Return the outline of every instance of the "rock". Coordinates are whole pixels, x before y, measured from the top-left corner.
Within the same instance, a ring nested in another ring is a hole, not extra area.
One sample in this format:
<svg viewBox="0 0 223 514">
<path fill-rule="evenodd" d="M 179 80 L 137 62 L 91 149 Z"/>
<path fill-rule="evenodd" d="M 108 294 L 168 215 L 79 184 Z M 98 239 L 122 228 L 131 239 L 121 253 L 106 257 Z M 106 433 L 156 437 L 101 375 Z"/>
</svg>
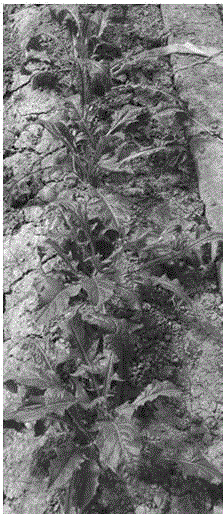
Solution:
<svg viewBox="0 0 223 514">
<path fill-rule="evenodd" d="M 13 173 L 14 177 L 18 180 L 23 179 L 28 175 L 32 174 L 34 165 L 40 161 L 39 156 L 34 153 L 26 149 L 24 152 L 20 153 L 19 152 L 10 156 L 6 158 L 4 163 L 6 167 L 13 170 Z"/>
<path fill-rule="evenodd" d="M 31 222 L 35 223 L 35 225 L 39 223 L 43 214 L 44 211 L 42 207 L 38 206 L 29 206 L 31 207 L 26 207 L 24 210 L 24 215 L 26 223 L 30 223 Z"/>
<path fill-rule="evenodd" d="M 223 504 L 222 504 L 218 506 L 214 506 L 213 510 L 213 514 L 223 514 Z"/>
<path fill-rule="evenodd" d="M 4 505 L 3 508 L 3 514 L 15 514 L 15 511 L 10 507 L 8 506 L 10 505 Z"/>
<path fill-rule="evenodd" d="M 32 223 L 23 225 L 19 231 L 14 236 L 6 236 L 4 242 L 4 265 L 5 269 L 4 278 L 4 290 L 5 292 L 9 291 L 13 283 L 20 279 L 28 272 L 37 268 L 39 263 L 39 259 L 36 247 L 39 245 L 43 244 L 44 238 L 41 227 L 38 228 L 34 227 Z"/>
<path fill-rule="evenodd" d="M 31 37 L 35 35 L 41 19 L 41 13 L 39 8 L 27 6 L 20 10 L 16 12 L 13 16 L 13 22 L 14 20 L 13 27 L 16 33 L 22 50 L 25 54 L 26 47 Z"/>
<path fill-rule="evenodd" d="M 46 441 L 46 435 L 35 439 L 33 432 L 30 431 L 25 434 L 14 432 L 13 437 L 12 444 L 6 447 L 4 451 L 4 483 L 5 493 L 9 499 L 19 498 L 23 493 L 26 484 L 30 474 L 30 466 L 32 462 L 32 456 L 34 451 Z"/>
<path fill-rule="evenodd" d="M 49 203 L 57 199 L 57 185 L 56 183 L 52 183 L 52 184 L 44 186 L 38 193 L 37 197 L 36 195 L 36 200 L 39 201 L 39 200 L 44 203 Z"/>
<path fill-rule="evenodd" d="M 223 77 L 222 58 L 219 65 L 211 60 L 194 67 L 194 55 L 177 54 L 171 55 L 176 87 L 182 100 L 187 104 L 188 112 L 194 112 L 188 131 L 191 151 L 195 162 L 199 185 L 199 192 L 206 208 L 205 214 L 209 224 L 214 231 L 223 232 L 223 149 L 222 142 L 219 137 L 223 128 L 223 91 L 222 87 Z M 223 43 L 222 23 L 216 4 L 208 7 L 199 5 L 162 5 L 162 12 L 166 28 L 172 35 L 168 43 L 181 43 L 188 42 L 200 48 L 214 48 L 221 51 Z M 196 59 L 201 63 L 201 56 Z"/>
</svg>

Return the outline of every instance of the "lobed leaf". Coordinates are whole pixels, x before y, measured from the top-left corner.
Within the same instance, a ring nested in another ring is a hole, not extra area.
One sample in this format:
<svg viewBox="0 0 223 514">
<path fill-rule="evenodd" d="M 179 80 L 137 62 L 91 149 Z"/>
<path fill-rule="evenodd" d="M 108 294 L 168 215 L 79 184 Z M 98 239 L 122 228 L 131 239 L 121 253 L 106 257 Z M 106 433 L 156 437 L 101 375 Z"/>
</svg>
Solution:
<svg viewBox="0 0 223 514">
<path fill-rule="evenodd" d="M 157 380 L 153 380 L 134 401 L 133 403 L 127 402 L 114 410 L 117 414 L 126 416 L 130 421 L 135 411 L 139 406 L 144 405 L 147 401 L 152 402 L 160 396 L 166 396 L 172 398 L 182 398 L 182 390 L 177 389 L 175 385 L 168 381 L 161 382 Z"/>
<path fill-rule="evenodd" d="M 122 161 L 117 161 L 117 156 L 116 156 L 109 159 L 101 158 L 98 164 L 102 169 L 102 170 L 106 170 L 110 171 L 114 173 L 127 173 L 133 175 L 134 175 L 134 170 L 129 167 L 129 166 L 122 168 L 121 169 L 120 162 Z"/>
<path fill-rule="evenodd" d="M 66 6 L 66 9 L 71 16 L 74 20 L 77 26 L 79 31 L 80 31 L 81 27 L 82 17 L 81 17 L 79 12 L 79 8 L 78 4 L 69 4 L 69 7 Z"/>
<path fill-rule="evenodd" d="M 80 380 L 77 380 L 76 383 L 76 387 L 75 398 L 79 405 L 86 409 L 89 408 L 90 404 L 90 401 L 89 396 Z"/>
<path fill-rule="evenodd" d="M 219 289 L 222 297 L 223 299 L 223 260 L 219 260 L 219 262 L 217 262 L 217 267 L 218 281 Z"/>
<path fill-rule="evenodd" d="M 160 285 L 164 288 L 172 292 L 178 297 L 182 299 L 184 301 L 192 306 L 193 302 L 184 290 L 184 289 L 181 285 L 178 279 L 175 279 L 171 280 L 165 275 L 160 276 L 162 277 L 156 277 L 151 275 L 150 279 L 153 285 L 158 286 L 156 285 Z"/>
<path fill-rule="evenodd" d="M 210 232 L 209 234 L 199 238 L 199 239 L 193 242 L 186 245 L 184 244 L 181 246 L 183 247 L 178 249 L 180 250 L 175 250 L 173 249 L 156 258 L 151 260 L 147 262 L 147 267 L 161 261 L 164 261 L 172 259 L 177 259 L 187 255 L 189 254 L 187 253 L 196 248 L 199 248 L 207 243 L 209 243 L 223 241 L 223 233 L 221 232 Z M 157 249 L 162 249 L 164 245 L 164 243 L 157 241 L 156 246 Z"/>
<path fill-rule="evenodd" d="M 188 42 L 181 44 L 177 44 L 168 45 L 164 47 L 160 47 L 149 50 L 145 50 L 133 56 L 129 60 L 127 59 L 123 64 L 123 59 L 121 63 L 115 63 L 112 70 L 113 74 L 117 75 L 135 67 L 139 67 L 148 63 L 154 59 L 161 58 L 167 55 L 175 53 L 191 54 L 203 56 L 210 58 L 217 64 L 220 66 L 223 66 L 223 61 L 220 55 L 218 55 L 222 52 L 218 49 L 213 47 L 204 47 L 199 48 L 194 45 L 190 42 Z"/>
<path fill-rule="evenodd" d="M 64 140 L 67 140 L 67 146 L 71 145 L 70 146 L 70 148 L 73 148 L 74 144 L 74 139 L 72 134 L 68 128 L 65 124 L 65 123 L 59 120 L 57 122 L 56 120 L 54 124 L 61 134 L 63 136 Z"/>
<path fill-rule="evenodd" d="M 151 246 L 151 238 L 153 238 L 152 241 L 152 248 L 156 247 L 154 246 L 160 243 L 156 236 L 154 229 L 150 229 L 142 233 L 139 237 L 135 237 L 135 238 L 131 240 L 126 242 L 123 246 L 124 250 L 133 250 L 131 251 L 143 249 L 147 247 L 147 242 L 149 239 L 149 246 Z"/>
<path fill-rule="evenodd" d="M 109 467 L 112 471 L 116 472 L 119 466 L 123 464 L 127 464 L 131 465 L 136 463 L 140 455 L 140 444 L 137 438 L 138 434 L 138 428 L 135 420 L 128 420 L 123 416 L 118 416 L 114 421 L 100 422 L 96 423 L 93 429 L 99 429 L 99 435 L 97 436 L 96 443 L 99 449 L 100 455 L 100 461 L 103 467 Z"/>
<path fill-rule="evenodd" d="M 181 398 L 182 396 L 182 391 L 176 387 L 172 382 L 166 381 L 161 382 L 155 379 L 152 383 L 148 385 L 145 389 L 136 399 L 133 403 L 134 407 L 137 408 L 141 405 L 144 405 L 145 402 L 148 401 L 152 402 L 160 396 L 166 396 L 172 398 Z"/>
<path fill-rule="evenodd" d="M 102 211 L 100 214 L 105 218 L 105 213 L 107 219 L 111 220 L 114 228 L 119 231 L 120 234 L 124 232 L 123 224 L 130 221 L 130 210 L 123 201 L 120 200 L 120 197 L 114 193 L 109 193 L 103 190 L 101 191 L 91 188 L 92 196 L 101 200 L 102 207 Z"/>
<path fill-rule="evenodd" d="M 38 294 L 39 302 L 41 307 L 42 306 L 48 304 L 64 289 L 63 281 L 59 277 L 58 279 L 52 276 L 43 274 L 42 272 L 40 280 L 35 280 L 33 284 Z"/>
<path fill-rule="evenodd" d="M 87 63 L 82 60 L 78 59 L 76 62 L 77 68 L 77 78 L 76 76 L 77 87 L 81 97 L 81 102 L 82 106 L 84 106 L 89 103 L 92 99 L 93 98 L 92 91 L 92 86 L 90 74 L 87 64 Z"/>
<path fill-rule="evenodd" d="M 76 270 L 72 263 L 72 260 L 67 255 L 61 248 L 60 244 L 59 244 L 54 240 L 49 237 L 45 240 L 45 243 L 51 246 L 64 261 L 72 271 L 76 274 Z M 63 205 L 61 201 L 59 205 Z"/>
<path fill-rule="evenodd" d="M 140 311 L 141 309 L 140 297 L 139 293 L 136 288 L 125 287 L 121 285 L 117 284 L 116 287 L 115 291 L 129 308 L 133 310 L 137 310 Z"/>
<path fill-rule="evenodd" d="M 126 105 L 120 110 L 115 112 L 113 116 L 113 121 L 109 131 L 108 130 L 107 136 L 112 133 L 119 129 L 121 126 L 126 125 L 126 126 L 131 123 L 132 123 L 137 119 L 138 115 L 142 112 L 142 108 L 130 106 L 131 105 Z"/>
<path fill-rule="evenodd" d="M 99 302 L 99 293 L 96 280 L 93 278 L 89 277 L 85 276 L 87 277 L 82 277 L 80 283 L 85 291 L 87 292 L 89 302 L 93 305 L 97 305 Z"/>
<path fill-rule="evenodd" d="M 67 324 L 67 328 L 69 332 L 72 337 L 73 338 L 69 340 L 73 348 L 78 347 L 80 354 L 83 359 L 84 362 L 88 362 L 88 359 L 85 352 L 88 350 L 89 345 L 89 341 L 87 337 L 86 338 L 86 333 L 84 323 L 81 316 L 79 312 L 76 312 L 73 316 L 68 318 Z"/>
<path fill-rule="evenodd" d="M 6 382 L 9 380 L 13 380 L 18 384 L 23 385 L 29 387 L 36 387 L 43 390 L 49 387 L 56 387 L 60 386 L 60 380 L 57 374 L 53 370 L 49 369 L 44 369 L 40 366 L 37 366 L 32 360 L 18 361 L 15 357 L 10 363 L 10 369 L 4 373 L 3 381 Z"/>
<path fill-rule="evenodd" d="M 112 281 L 105 277 L 106 276 L 102 273 L 95 273 L 97 274 L 93 277 L 97 285 L 98 293 L 98 301 L 97 305 L 99 306 L 104 304 L 105 303 L 112 297 L 115 285 L 114 281 Z"/>
<path fill-rule="evenodd" d="M 186 43 L 180 44 L 177 43 L 163 47 L 159 47 L 154 49 L 150 51 L 151 55 L 155 55 L 160 57 L 174 53 L 191 54 L 204 56 L 210 58 L 217 64 L 222 67 L 223 63 L 222 57 L 218 54 L 223 53 L 218 48 L 212 47 L 208 47 L 202 46 L 200 48 L 187 41 Z"/>
<path fill-rule="evenodd" d="M 90 371 L 91 373 L 103 375 L 103 376 L 107 374 L 110 364 L 110 362 L 113 358 L 113 362 L 117 362 L 117 360 L 114 355 L 114 353 L 110 350 L 108 350 L 104 349 L 103 353 L 98 354 L 92 362 L 91 360 L 91 365 L 87 365 L 83 364 L 79 366 L 75 372 L 70 375 L 73 377 L 87 377 L 87 372 Z"/>
</svg>

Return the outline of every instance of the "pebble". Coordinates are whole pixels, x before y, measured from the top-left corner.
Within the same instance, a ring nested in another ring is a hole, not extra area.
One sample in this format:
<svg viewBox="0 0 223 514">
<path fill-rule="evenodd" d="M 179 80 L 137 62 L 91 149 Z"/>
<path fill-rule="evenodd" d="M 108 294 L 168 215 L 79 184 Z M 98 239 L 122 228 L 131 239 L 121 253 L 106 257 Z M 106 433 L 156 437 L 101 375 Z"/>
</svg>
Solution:
<svg viewBox="0 0 223 514">
<path fill-rule="evenodd" d="M 222 505 L 216 506 L 214 506 L 213 510 L 213 514 L 223 514 L 223 503 Z"/>
<path fill-rule="evenodd" d="M 55 200 L 57 197 L 57 185 L 55 184 L 48 185 L 44 186 L 41 190 L 40 189 L 37 196 L 36 197 L 37 200 L 40 200 L 45 203 L 48 203 Z"/>
<path fill-rule="evenodd" d="M 25 426 L 27 429 L 27 430 L 31 430 L 33 428 L 33 424 L 31 422 L 27 422 L 26 421 Z"/>
</svg>

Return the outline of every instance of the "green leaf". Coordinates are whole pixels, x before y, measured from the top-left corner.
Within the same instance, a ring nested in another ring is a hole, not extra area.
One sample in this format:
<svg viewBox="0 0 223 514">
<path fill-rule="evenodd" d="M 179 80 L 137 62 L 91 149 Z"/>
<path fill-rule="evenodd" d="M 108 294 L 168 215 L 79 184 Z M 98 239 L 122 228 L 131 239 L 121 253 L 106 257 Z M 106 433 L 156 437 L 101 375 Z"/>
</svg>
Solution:
<svg viewBox="0 0 223 514">
<path fill-rule="evenodd" d="M 98 374 L 105 376 L 107 373 L 110 363 L 111 358 L 113 358 L 113 362 L 117 362 L 117 360 L 114 355 L 114 353 L 110 350 L 108 350 L 104 349 L 103 353 L 98 354 L 91 363 L 91 366 L 83 364 L 79 366 L 75 373 L 70 374 L 73 377 L 87 377 L 87 372 L 90 371 L 91 373 Z"/>
<path fill-rule="evenodd" d="M 82 277 L 80 282 L 83 288 L 87 293 L 89 302 L 93 305 L 97 305 L 99 301 L 99 293 L 97 283 L 95 279 L 85 276 L 87 277 Z"/>
<path fill-rule="evenodd" d="M 48 303 L 46 307 L 44 307 L 40 310 L 36 311 L 35 319 L 39 324 L 43 324 L 48 326 L 52 319 L 54 319 L 59 316 L 60 316 L 67 311 L 70 297 L 73 297 L 78 295 L 82 287 L 83 286 L 79 283 L 68 286 L 59 293 L 54 297 L 52 301 Z"/>
<path fill-rule="evenodd" d="M 5 383 L 9 380 L 14 380 L 18 384 L 23 385 L 29 387 L 36 387 L 43 390 L 52 387 L 56 387 L 60 385 L 60 380 L 58 376 L 54 371 L 48 370 L 44 370 L 37 366 L 31 361 L 20 362 L 15 359 L 13 361 L 12 367 L 9 371 L 5 373 L 3 379 Z"/>
<path fill-rule="evenodd" d="M 79 103 L 77 106 L 77 100 L 74 96 L 74 100 L 70 99 L 66 101 L 65 100 L 64 107 L 71 110 L 72 110 L 72 120 L 77 122 L 81 122 L 82 118 L 80 106 Z"/>
<path fill-rule="evenodd" d="M 74 144 L 74 139 L 72 134 L 68 128 L 65 124 L 65 123 L 59 120 L 57 122 L 56 120 L 54 124 L 58 130 L 61 134 L 64 139 L 64 141 L 67 140 L 67 146 L 71 148 L 73 148 Z"/>
<path fill-rule="evenodd" d="M 79 12 L 79 8 L 78 4 L 69 4 L 69 9 L 67 6 L 66 9 L 74 20 L 77 26 L 80 32 L 82 19 Z"/>
<path fill-rule="evenodd" d="M 100 461 L 103 467 L 109 467 L 112 471 L 116 472 L 119 466 L 123 464 L 128 465 L 135 465 L 138 461 L 140 454 L 140 444 L 138 438 L 138 428 L 135 420 L 131 419 L 131 421 L 127 420 L 124 416 L 119 416 L 113 421 L 99 422 L 92 428 L 99 429 L 99 434 L 96 439 L 96 443 L 99 449 L 100 455 Z"/>
<path fill-rule="evenodd" d="M 164 288 L 172 292 L 178 297 L 180 298 L 188 304 L 193 305 L 193 302 L 184 290 L 184 289 L 181 285 L 178 279 L 175 279 L 171 280 L 165 275 L 164 275 L 160 277 L 151 276 L 151 280 L 154 286 L 159 285 L 160 285 Z"/>
<path fill-rule="evenodd" d="M 50 404 L 44 407 L 36 405 L 26 406 L 28 407 L 22 407 L 15 411 L 13 410 L 9 410 L 5 409 L 3 416 L 5 420 L 12 419 L 18 422 L 24 422 L 24 423 L 38 420 L 44 418 L 48 415 L 54 413 L 63 416 L 65 410 L 72 406 L 76 402 L 74 397 L 73 401 L 69 400 L 59 401 L 54 403 L 50 405 Z"/>
<path fill-rule="evenodd" d="M 149 51 L 151 55 L 159 56 L 160 57 L 175 53 L 186 54 L 200 55 L 206 57 L 212 58 L 212 62 L 214 62 L 223 68 L 223 61 L 220 55 L 221 51 L 217 48 L 208 46 L 208 47 L 203 46 L 200 48 L 192 44 L 192 43 L 188 41 L 182 44 L 181 43 L 177 43 L 163 47 L 159 47 Z"/>
<path fill-rule="evenodd" d="M 169 54 L 178 53 L 199 55 L 212 58 L 212 62 L 216 62 L 219 66 L 223 66 L 223 61 L 219 53 L 220 53 L 219 49 L 212 47 L 204 47 L 199 48 L 189 42 L 182 44 L 178 44 L 178 43 L 161 47 L 155 48 L 151 50 L 146 50 L 137 54 L 125 62 L 121 61 L 121 64 L 117 63 L 113 66 L 113 74 L 116 75 L 120 74 L 133 67 L 139 67 L 153 61 L 153 60 L 158 58 L 162 58 Z"/>
<path fill-rule="evenodd" d="M 147 401 L 152 402 L 160 396 L 166 396 L 172 398 L 182 398 L 182 391 L 176 388 L 175 385 L 168 381 L 161 382 L 157 380 L 153 380 L 152 383 L 148 384 L 146 388 L 142 392 L 136 399 L 133 403 L 127 402 L 115 409 L 115 413 L 121 416 L 125 416 L 130 421 L 135 411 L 139 406 L 144 405 Z"/>
<path fill-rule="evenodd" d="M 211 232 L 211 233 L 199 238 L 198 240 L 188 245 L 187 248 L 190 249 L 194 248 L 199 247 L 207 243 L 217 242 L 219 241 L 223 242 L 223 232 Z"/>
<path fill-rule="evenodd" d="M 154 154 L 164 150 L 167 151 L 173 150 L 173 147 L 171 146 L 161 146 L 157 148 L 150 148 L 146 149 L 136 152 L 131 153 L 129 156 L 120 161 L 119 162 L 120 166 L 125 163 L 137 158 L 142 157 L 147 157 Z"/>
<path fill-rule="evenodd" d="M 102 305 L 108 301 L 112 296 L 114 291 L 115 283 L 115 282 L 110 280 L 102 273 L 95 273 L 97 274 L 94 276 L 95 282 L 96 280 L 99 295 L 98 304 L 99 306 Z"/>
<path fill-rule="evenodd" d="M 127 202 L 121 201 L 119 196 L 101 189 L 101 191 L 91 188 L 91 193 L 93 197 L 98 198 L 101 202 L 101 209 L 99 212 L 100 217 L 104 220 L 111 220 L 112 224 L 111 228 L 114 228 L 119 231 L 119 233 L 123 234 L 125 225 L 130 221 L 131 217 L 131 212 L 129 206 Z"/>
<path fill-rule="evenodd" d="M 67 483 L 72 477 L 74 470 L 79 469 L 81 463 L 85 460 L 83 456 L 82 451 L 76 448 L 73 443 L 73 449 L 71 445 L 67 446 L 63 445 L 62 449 L 58 448 L 58 456 L 56 459 L 52 459 L 50 464 L 49 471 L 50 479 L 48 485 L 48 489 L 55 490 L 64 487 Z"/>
<path fill-rule="evenodd" d="M 65 254 L 58 243 L 54 240 L 50 238 L 45 239 L 45 243 L 49 245 L 53 248 L 69 267 L 72 271 L 76 273 L 76 271 L 72 264 L 72 260 Z M 61 204 L 62 206 L 62 203 Z"/>
<path fill-rule="evenodd" d="M 150 228 L 150 229 L 144 232 L 138 237 L 136 237 L 130 241 L 127 241 L 123 246 L 124 250 L 130 250 L 134 251 L 135 250 L 139 250 L 147 247 L 147 240 L 151 241 L 151 238 L 153 238 L 152 242 L 153 240 L 152 248 L 154 248 L 155 244 L 159 241 L 156 236 L 155 238 L 154 230 Z"/>
<path fill-rule="evenodd" d="M 50 275 L 45 275 L 42 272 L 40 280 L 35 280 L 33 284 L 38 294 L 40 306 L 42 306 L 48 304 L 64 289 L 64 285 L 62 279 L 61 281 L 60 276 L 58 279 Z"/>
<path fill-rule="evenodd" d="M 120 172 L 134 174 L 134 170 L 133 170 L 129 167 L 122 168 L 122 165 L 127 163 L 134 159 L 141 157 L 148 157 L 161 151 L 166 151 L 168 152 L 173 151 L 173 146 L 161 146 L 157 148 L 151 148 L 143 149 L 139 151 L 135 152 L 133 152 L 129 155 L 123 159 L 119 161 L 117 160 L 117 156 L 115 156 L 109 159 L 101 158 L 99 162 L 99 165 L 103 168 L 107 169 L 113 172 Z"/>
<path fill-rule="evenodd" d="M 111 351 L 107 350 L 110 354 L 107 368 L 106 373 L 106 375 L 103 390 L 103 395 L 102 397 L 106 403 L 106 401 L 108 396 L 112 395 L 111 390 L 111 385 L 112 381 L 116 381 L 121 382 L 125 381 L 121 379 L 117 373 L 114 373 L 114 365 L 117 361 L 116 355 Z M 104 352 L 106 351 L 105 349 Z"/>
<path fill-rule="evenodd" d="M 37 119 L 36 124 L 42 125 L 45 129 L 49 131 L 53 137 L 57 140 L 61 140 L 69 150 L 70 150 L 73 154 L 75 150 L 74 143 L 74 139 L 70 133 L 68 129 L 64 123 L 60 121 L 46 121 L 41 119 Z"/>
<path fill-rule="evenodd" d="M 177 459 L 177 465 L 178 469 L 182 471 L 184 475 L 194 476 L 197 477 L 202 478 L 213 484 L 218 484 L 223 482 L 223 474 L 211 463 L 205 457 L 201 451 L 197 448 L 190 448 L 188 452 L 183 451 Z"/>
<path fill-rule="evenodd" d="M 178 389 L 177 389 L 175 385 L 168 381 L 161 382 L 157 380 L 153 380 L 136 399 L 131 405 L 132 405 L 134 409 L 136 409 L 141 405 L 143 405 L 148 401 L 152 402 L 160 396 L 166 396 L 172 398 L 181 398 L 182 396 L 182 391 Z"/>
<path fill-rule="evenodd" d="M 222 297 L 223 299 L 223 260 L 219 260 L 216 264 L 217 268 L 218 280 L 219 289 Z"/>
<path fill-rule="evenodd" d="M 110 13 L 110 9 L 108 7 L 107 10 L 103 13 L 100 24 L 97 36 L 98 38 L 102 38 L 101 37 L 108 24 L 109 20 Z"/>
<path fill-rule="evenodd" d="M 105 159 L 104 157 L 101 158 L 98 164 L 98 166 L 102 168 L 102 170 L 105 170 L 116 173 L 127 173 L 133 175 L 134 175 L 134 170 L 128 166 L 123 168 L 120 167 L 119 163 L 121 162 L 117 161 L 117 156 L 116 156 L 109 159 Z"/>
<path fill-rule="evenodd" d="M 84 323 L 81 316 L 79 312 L 76 312 L 74 316 L 68 318 L 67 324 L 67 328 L 74 340 L 70 339 L 70 342 L 73 348 L 78 347 L 79 350 L 84 362 L 88 362 L 88 360 L 85 355 L 85 351 L 89 350 L 88 349 L 89 343 L 87 336 L 86 338 L 86 333 Z"/>
<path fill-rule="evenodd" d="M 87 104 L 92 100 L 93 96 L 92 94 L 91 79 L 87 63 L 83 60 L 80 59 L 76 60 L 77 70 L 77 75 L 76 79 L 78 92 L 80 93 L 82 106 L 84 106 Z"/>
<path fill-rule="evenodd" d="M 115 334 L 122 333 L 126 325 L 126 321 L 123 319 L 118 319 L 112 316 L 105 314 L 96 311 L 94 307 L 92 306 L 83 305 L 78 307 L 78 311 L 81 313 L 82 320 L 86 321 L 91 324 L 96 325 L 106 332 Z"/>
<path fill-rule="evenodd" d="M 142 111 L 142 109 L 138 107 L 133 107 L 129 105 L 125 105 L 121 110 L 117 111 L 115 111 L 113 118 L 113 122 L 107 134 L 107 136 L 113 132 L 119 129 L 121 126 L 126 125 L 126 126 L 129 124 L 134 122 Z"/>
<path fill-rule="evenodd" d="M 140 296 L 137 290 L 137 288 L 134 289 L 129 287 L 125 287 L 121 285 L 117 284 L 119 285 L 116 285 L 115 293 L 117 293 L 123 301 L 130 309 L 135 310 L 141 310 Z"/>
<path fill-rule="evenodd" d="M 100 135 L 99 139 L 97 143 L 95 151 L 95 155 L 94 157 L 96 162 L 98 163 L 101 156 L 109 149 L 109 151 L 114 148 L 120 143 L 120 139 L 124 141 L 125 137 L 124 133 L 120 132 L 117 132 L 113 135 L 108 136 L 106 135 Z M 94 130 L 94 133 L 97 134 L 97 130 L 98 129 Z M 100 133 L 101 129 L 101 127 L 99 131 Z M 103 156 L 102 159 L 103 161 Z"/>
<path fill-rule="evenodd" d="M 175 279 L 171 280 L 165 275 L 160 276 L 162 277 L 158 277 L 151 275 L 148 273 L 146 278 L 144 273 L 144 278 L 142 282 L 138 281 L 139 284 L 143 284 L 143 286 L 147 286 L 145 285 L 151 286 L 151 285 L 155 286 L 159 285 L 165 289 L 169 290 L 170 291 L 180 298 L 185 302 L 190 305 L 193 306 L 193 302 L 184 290 L 184 289 L 181 285 L 178 279 Z"/>
<path fill-rule="evenodd" d="M 55 387 L 47 388 L 47 389 L 44 394 L 43 398 L 46 406 L 62 401 L 69 401 L 73 402 L 74 401 L 74 397 L 72 393 L 70 393 L 63 388 L 62 387 L 54 386 Z"/>
<path fill-rule="evenodd" d="M 89 302 L 93 305 L 101 305 L 110 299 L 113 293 L 114 283 L 109 280 L 105 278 L 103 274 L 98 273 L 93 277 L 88 277 L 86 276 L 81 278 L 79 283 L 87 293 Z"/>
<path fill-rule="evenodd" d="M 178 250 L 172 249 L 170 251 L 166 251 L 158 257 L 147 262 L 147 267 L 156 263 L 172 259 L 178 259 L 189 254 L 190 251 L 199 248 L 207 243 L 217 242 L 219 241 L 223 241 L 223 232 L 210 232 L 209 234 L 202 237 L 193 242 L 186 245 L 184 243 Z M 153 246 L 158 250 L 162 250 L 164 247 L 164 242 L 157 240 L 157 244 L 155 241 Z"/>
<path fill-rule="evenodd" d="M 86 391 L 81 381 L 77 380 L 76 385 L 76 387 L 75 398 L 79 405 L 86 409 L 90 406 L 90 401 L 89 396 Z"/>
<path fill-rule="evenodd" d="M 174 115 L 178 114 L 183 115 L 185 114 L 185 111 L 176 107 L 171 107 L 173 108 L 167 108 L 157 112 L 153 114 L 152 118 L 155 119 L 157 119 L 168 116 L 172 119 Z"/>
<path fill-rule="evenodd" d="M 73 512 L 72 506 L 73 507 L 78 510 L 78 514 L 81 514 L 93 498 L 96 492 L 99 485 L 98 479 L 100 474 L 100 469 L 95 460 L 86 460 L 80 464 L 79 469 L 75 470 L 71 479 L 66 502 L 65 513 L 66 514 Z"/>
</svg>

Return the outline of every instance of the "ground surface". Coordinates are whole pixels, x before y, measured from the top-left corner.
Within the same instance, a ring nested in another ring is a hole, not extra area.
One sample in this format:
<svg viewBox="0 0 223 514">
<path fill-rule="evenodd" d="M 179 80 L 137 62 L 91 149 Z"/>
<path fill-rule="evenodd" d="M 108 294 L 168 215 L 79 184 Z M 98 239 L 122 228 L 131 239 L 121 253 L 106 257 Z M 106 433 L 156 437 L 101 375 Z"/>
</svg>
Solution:
<svg viewBox="0 0 223 514">
<path fill-rule="evenodd" d="M 131 162 L 135 175 L 125 176 L 110 173 L 105 182 L 129 200 L 134 208 L 126 230 L 131 239 L 149 229 L 170 241 L 182 234 L 185 240 L 192 242 L 211 231 L 222 232 L 221 201 L 222 172 L 219 150 L 222 138 L 221 67 L 202 69 L 186 82 L 184 74 L 180 78 L 177 69 L 190 65 L 195 57 L 168 56 L 158 61 L 156 56 L 125 68 L 113 78 L 116 89 L 100 99 L 103 112 L 116 110 L 128 105 L 143 108 L 147 114 L 131 125 L 127 134 L 129 147 L 135 149 L 141 145 L 157 147 L 171 143 L 178 147 L 175 153 L 160 152 L 147 159 L 139 158 Z M 26 65 L 28 75 L 21 67 L 25 59 L 26 40 L 24 26 L 14 34 L 10 16 L 20 12 L 24 5 L 5 5 L 4 16 L 4 301 L 4 346 L 6 375 L 29 373 L 30 353 L 40 341 L 40 334 L 33 329 L 33 315 L 37 300 L 36 290 L 33 285 L 39 276 L 39 257 L 36 248 L 42 244 L 55 215 L 52 205 L 55 196 L 62 200 L 70 191 L 75 199 L 86 199 L 85 189 L 74 179 L 71 161 L 63 144 L 33 123 L 39 115 L 45 120 L 61 111 L 64 100 L 75 97 L 78 92 L 71 88 L 70 57 L 53 41 L 44 48 L 44 69 L 57 73 L 59 88 L 31 89 L 29 73 L 42 68 L 37 50 L 30 49 L 31 60 Z M 152 380 L 169 381 L 184 391 L 184 416 L 172 421 L 173 442 L 186 427 L 195 432 L 205 456 L 223 473 L 222 449 L 223 393 L 223 321 L 221 245 L 221 235 L 215 244 L 207 243 L 195 259 L 154 264 L 152 275 L 158 279 L 164 275 L 169 284 L 166 289 L 157 282 L 153 287 L 141 286 L 143 314 L 142 323 L 132 335 L 132 353 L 128 363 L 128 381 L 122 401 L 134 400 Z M 172 43 L 189 41 L 196 45 L 221 47 L 221 10 L 214 6 L 198 6 L 193 21 L 185 6 L 171 9 L 150 5 L 128 5 L 128 10 L 116 4 L 113 8 L 113 21 L 106 30 L 106 42 L 115 43 L 121 48 L 123 60 L 132 51 L 138 53 Z M 176 483 L 168 480 L 159 461 L 152 471 L 142 466 L 141 476 L 128 481 L 128 494 L 133 501 L 135 514 L 201 514 L 221 512 L 222 484 L 203 484 L 198 477 Z M 36 432 L 35 423 L 20 426 L 8 420 L 4 435 L 5 447 L 5 514 L 39 512 L 38 495 L 33 497 L 33 505 L 22 507 L 27 486 L 30 457 L 37 447 L 46 443 L 48 431 Z M 41 350 L 53 365 L 69 358 L 69 347 L 56 323 L 51 325 L 41 340 Z M 125 512 L 107 486 L 101 485 L 102 493 L 98 503 L 91 508 L 96 514 Z M 18 377 L 18 388 L 6 387 L 4 400 L 6 411 L 21 406 L 26 392 Z M 149 257 L 143 250 L 127 256 L 121 267 L 137 269 L 138 264 L 145 265 Z M 196 305 L 196 313 L 170 289 L 170 280 L 177 280 L 189 297 Z M 44 512 L 62 512 L 60 498 L 56 495 Z M 163 434 L 157 434 L 157 441 L 165 437 L 167 411 L 158 410 Z M 54 272 L 59 262 L 55 256 L 45 263 L 45 272 Z M 32 6 L 41 25 L 45 18 L 43 6 Z M 114 300 L 112 313 L 123 318 L 124 307 Z M 199 17 L 199 8 L 205 22 L 198 38 L 196 21 Z M 207 172 L 207 159 L 209 164 L 215 161 L 215 176 Z M 219 31 L 213 40 L 213 25 L 208 25 L 211 16 Z M 192 103 L 189 86 L 193 82 L 196 102 Z M 216 206 L 209 202 L 208 188 L 211 184 L 211 196 L 216 198 Z M 145 450 L 152 460 L 149 435 Z M 202 125 L 201 131 L 193 121 L 193 115 Z M 212 97 L 206 94 L 211 83 Z M 204 89 L 199 91 L 200 76 Z M 94 5 L 83 8 L 94 11 Z M 205 84 L 205 72 L 209 79 Z M 27 119 L 31 124 L 27 130 Z"/>
</svg>

